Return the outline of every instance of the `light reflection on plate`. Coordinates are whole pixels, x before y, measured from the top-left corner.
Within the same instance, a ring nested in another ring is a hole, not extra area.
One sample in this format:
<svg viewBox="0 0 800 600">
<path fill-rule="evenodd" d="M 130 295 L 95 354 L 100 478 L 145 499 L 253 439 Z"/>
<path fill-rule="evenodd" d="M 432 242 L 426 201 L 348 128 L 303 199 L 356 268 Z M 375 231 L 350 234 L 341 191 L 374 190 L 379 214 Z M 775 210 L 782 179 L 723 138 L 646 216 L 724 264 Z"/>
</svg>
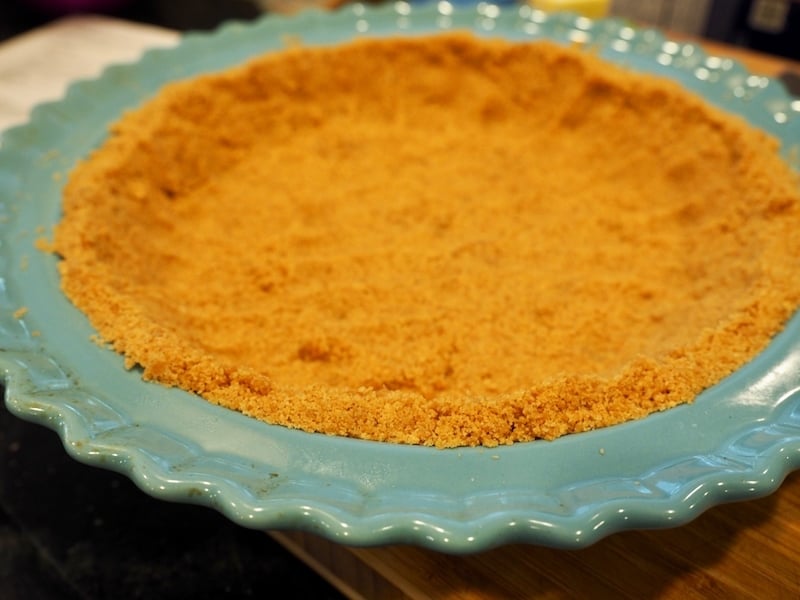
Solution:
<svg viewBox="0 0 800 600">
<path fill-rule="evenodd" d="M 289 18 L 269 16 L 254 24 L 230 24 L 214 34 L 189 36 L 175 49 L 150 51 L 136 64 L 112 67 L 96 81 L 74 84 L 62 101 L 36 109 L 29 124 L 4 133 L 0 166 L 0 366 L 7 387 L 6 404 L 14 414 L 56 430 L 75 459 L 129 475 L 145 492 L 159 498 L 211 506 L 242 526 L 263 529 L 302 529 L 350 545 L 409 543 L 452 553 L 468 553 L 515 541 L 576 549 L 623 529 L 679 526 L 715 504 L 761 496 L 774 491 L 788 473 L 800 466 L 800 343 L 800 320 L 796 317 L 763 354 L 694 402 L 640 421 L 556 440 L 503 447 L 439 450 L 314 435 L 263 424 L 176 390 L 142 382 L 137 371 L 124 371 L 121 357 L 90 342 L 91 328 L 59 291 L 55 258 L 35 250 L 34 243 L 58 220 L 63 176 L 70 166 L 104 138 L 107 125 L 168 81 L 229 66 L 261 52 L 281 47 L 287 36 L 297 36 L 306 44 L 332 44 L 359 35 L 406 35 L 467 27 L 485 35 L 587 44 L 612 61 L 676 78 L 714 103 L 741 115 L 784 141 L 787 159 L 796 151 L 800 133 L 800 108 L 775 81 L 749 74 L 733 60 L 706 55 L 698 46 L 666 40 L 656 31 L 636 29 L 618 20 L 594 21 L 572 15 L 548 15 L 526 7 L 501 8 L 484 2 L 466 10 L 444 2 L 421 6 L 400 2 L 376 8 L 355 4 L 332 13 L 308 12 Z"/>
</svg>

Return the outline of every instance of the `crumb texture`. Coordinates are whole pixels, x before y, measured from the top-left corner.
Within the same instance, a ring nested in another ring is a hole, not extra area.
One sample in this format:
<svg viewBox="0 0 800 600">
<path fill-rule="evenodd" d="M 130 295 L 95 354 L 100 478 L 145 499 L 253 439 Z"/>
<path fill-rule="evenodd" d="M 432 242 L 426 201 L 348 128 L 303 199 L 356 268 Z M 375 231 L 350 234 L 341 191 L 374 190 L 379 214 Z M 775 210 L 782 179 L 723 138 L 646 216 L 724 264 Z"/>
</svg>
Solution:
<svg viewBox="0 0 800 600">
<path fill-rule="evenodd" d="M 114 125 L 109 140 L 71 172 L 64 193 L 64 213 L 50 248 L 59 254 L 63 291 L 89 317 L 100 338 L 142 369 L 144 378 L 189 390 L 211 401 L 270 423 L 311 431 L 388 442 L 446 447 L 503 444 L 562 436 L 616 424 L 690 401 L 762 351 L 800 304 L 800 199 L 797 177 L 780 158 L 776 141 L 665 80 L 624 71 L 584 52 L 544 43 L 515 43 L 454 33 L 403 39 L 365 39 L 330 48 L 293 48 L 261 57 L 228 71 L 170 85 Z"/>
</svg>

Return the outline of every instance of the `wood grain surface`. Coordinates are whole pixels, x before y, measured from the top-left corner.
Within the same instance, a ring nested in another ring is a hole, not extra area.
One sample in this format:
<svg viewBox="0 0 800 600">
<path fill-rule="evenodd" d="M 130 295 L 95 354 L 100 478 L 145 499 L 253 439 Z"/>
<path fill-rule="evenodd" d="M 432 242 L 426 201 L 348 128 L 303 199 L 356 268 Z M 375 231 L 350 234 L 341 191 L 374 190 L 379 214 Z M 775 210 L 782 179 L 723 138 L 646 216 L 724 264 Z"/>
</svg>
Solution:
<svg viewBox="0 0 800 600">
<path fill-rule="evenodd" d="M 511 545 L 469 556 L 452 556 L 413 547 L 399 546 L 356 548 L 338 545 L 325 539 L 298 532 L 269 532 L 272 536 L 352 598 L 439 598 L 458 599 L 563 598 L 759 598 L 800 598 L 800 473 L 790 474 L 778 491 L 766 497 L 714 507 L 688 524 L 671 529 L 617 533 L 583 550 L 566 551 L 534 546 Z M 145 47 L 170 46 L 178 40 L 176 32 L 99 17 L 70 18 L 0 44 L 0 129 L 23 122 L 34 103 L 58 98 L 72 79 L 96 75 L 107 63 L 134 60 Z M 735 57 L 756 73 L 773 76 L 790 69 L 800 72 L 796 62 L 701 41 L 712 54 Z"/>
<path fill-rule="evenodd" d="M 292 532 L 271 534 L 352 598 L 442 598 L 463 600 L 529 598 L 544 599 L 589 598 L 641 599 L 776 599 L 800 598 L 800 473 L 792 473 L 777 492 L 763 498 L 717 506 L 685 526 L 669 529 L 617 533 L 585 549 L 568 551 L 534 546 L 512 545 L 469 556 L 450 556 L 419 548 L 396 546 L 365 549 L 343 547 L 307 534 Z"/>
</svg>

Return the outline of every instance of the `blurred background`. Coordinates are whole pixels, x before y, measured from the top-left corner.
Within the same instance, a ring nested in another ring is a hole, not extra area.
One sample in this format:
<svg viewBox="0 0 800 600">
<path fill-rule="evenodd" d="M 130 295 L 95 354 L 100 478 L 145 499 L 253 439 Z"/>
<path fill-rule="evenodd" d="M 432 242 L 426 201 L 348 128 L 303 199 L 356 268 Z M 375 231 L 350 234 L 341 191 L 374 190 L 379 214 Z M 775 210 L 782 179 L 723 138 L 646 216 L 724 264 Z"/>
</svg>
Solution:
<svg viewBox="0 0 800 600">
<path fill-rule="evenodd" d="M 628 18 L 639 23 L 660 27 L 679 33 L 700 36 L 786 57 L 800 59 L 800 0 L 521 0 L 546 9 L 567 8 L 593 16 L 606 14 Z M 179 30 L 213 29 L 225 20 L 236 19 L 250 20 L 269 12 L 289 13 L 309 7 L 335 8 L 350 0 L 1 0 L 0 5 L 0 41 L 70 13 L 83 12 L 103 13 Z M 452 4 L 468 4 L 470 0 L 450 0 Z M 508 4 L 515 0 L 495 0 L 495 4 Z"/>
</svg>

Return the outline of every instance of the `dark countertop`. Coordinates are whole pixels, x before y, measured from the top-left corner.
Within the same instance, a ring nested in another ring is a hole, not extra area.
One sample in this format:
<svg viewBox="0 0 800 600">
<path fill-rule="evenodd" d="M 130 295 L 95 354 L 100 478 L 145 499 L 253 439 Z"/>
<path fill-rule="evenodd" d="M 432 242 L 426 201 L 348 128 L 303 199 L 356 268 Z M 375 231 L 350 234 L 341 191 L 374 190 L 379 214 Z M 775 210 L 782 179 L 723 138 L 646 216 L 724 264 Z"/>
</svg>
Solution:
<svg viewBox="0 0 800 600">
<path fill-rule="evenodd" d="M 208 508 L 159 501 L 143 493 L 126 477 L 79 463 L 67 454 L 55 432 L 16 418 L 3 405 L 0 414 L 0 599 L 18 600 L 172 599 L 185 599 L 270 597 L 336 599 L 344 596 L 265 533 L 239 527 Z"/>
</svg>

